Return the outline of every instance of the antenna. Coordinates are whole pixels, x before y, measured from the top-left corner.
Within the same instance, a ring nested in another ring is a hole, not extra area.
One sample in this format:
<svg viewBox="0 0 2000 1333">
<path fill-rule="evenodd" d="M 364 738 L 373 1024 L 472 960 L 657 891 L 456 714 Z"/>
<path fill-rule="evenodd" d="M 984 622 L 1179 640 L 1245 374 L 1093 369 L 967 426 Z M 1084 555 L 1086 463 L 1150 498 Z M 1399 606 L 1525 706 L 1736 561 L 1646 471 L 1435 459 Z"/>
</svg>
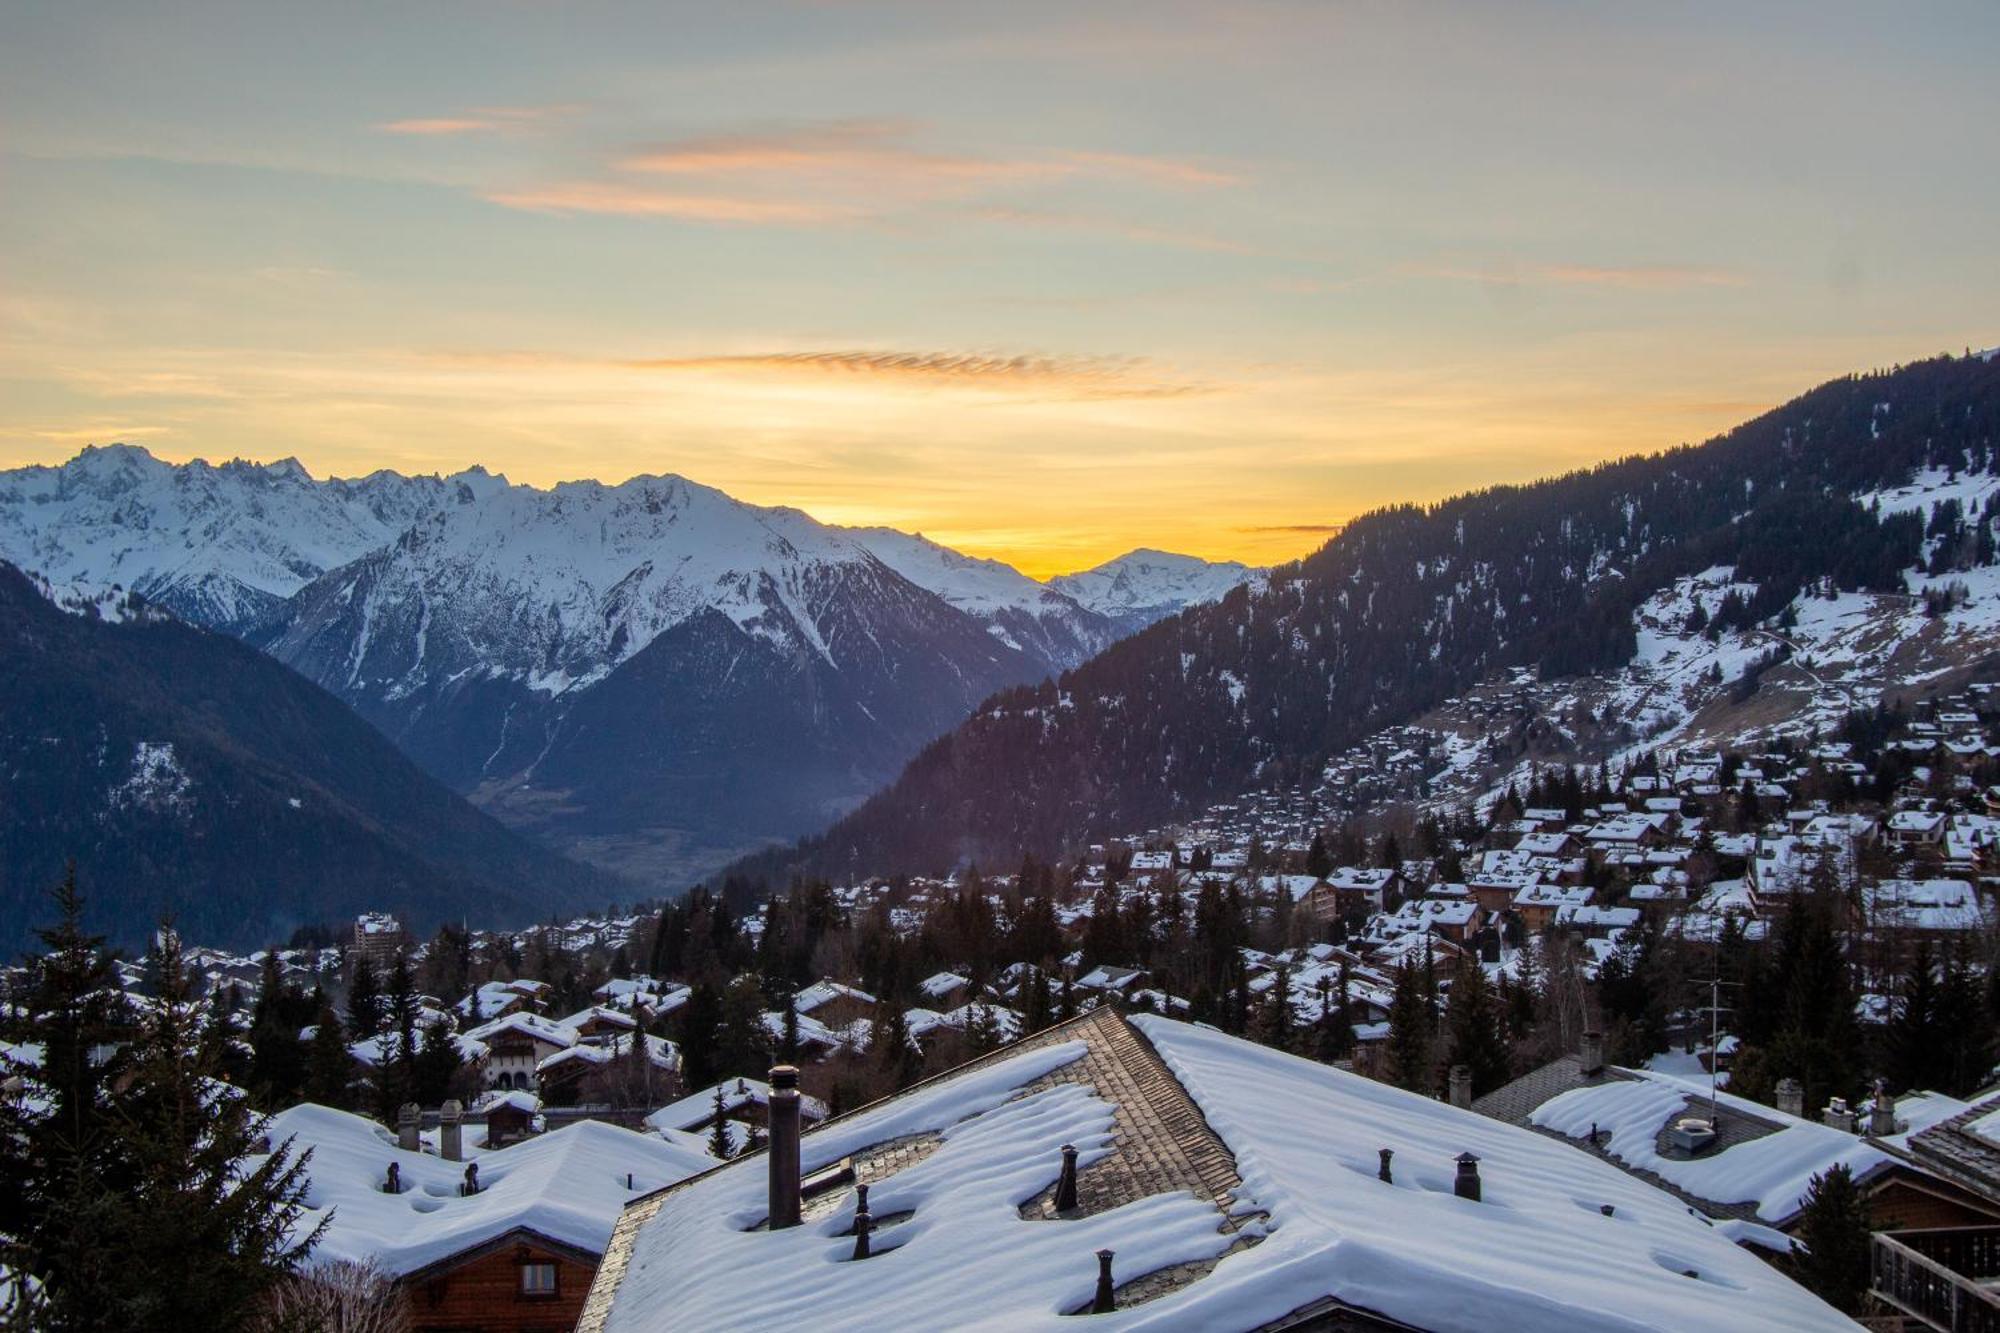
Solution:
<svg viewBox="0 0 2000 1333">
<path fill-rule="evenodd" d="M 1711 1032 L 1709 1074 L 1709 1124 L 1712 1131 L 1718 1126 L 1718 1106 L 1717 1083 L 1719 1067 L 1719 1017 L 1721 1012 L 1730 1011 L 1721 1005 L 1721 990 L 1724 986 L 1735 987 L 1741 984 L 1724 980 L 1719 975 L 1696 982 L 1700 985 L 1705 985 L 1711 990 L 1710 1003 L 1707 1007 L 1711 1017 Z"/>
</svg>

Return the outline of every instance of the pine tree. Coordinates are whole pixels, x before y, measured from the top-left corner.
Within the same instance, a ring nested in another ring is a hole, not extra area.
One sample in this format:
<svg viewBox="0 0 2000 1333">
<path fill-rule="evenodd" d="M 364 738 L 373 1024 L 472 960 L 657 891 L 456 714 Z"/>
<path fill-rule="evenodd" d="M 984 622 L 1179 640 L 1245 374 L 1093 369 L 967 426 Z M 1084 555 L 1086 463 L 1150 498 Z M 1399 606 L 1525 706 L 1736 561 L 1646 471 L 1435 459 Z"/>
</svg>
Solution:
<svg viewBox="0 0 2000 1333">
<path fill-rule="evenodd" d="M 135 1174 L 111 1233 L 100 1242 L 118 1258 L 117 1327 L 229 1330 L 250 1327 L 260 1298 L 280 1279 L 294 1271 L 321 1237 L 326 1220 L 301 1237 L 293 1231 L 304 1210 L 307 1154 L 294 1154 L 288 1141 L 263 1152 L 257 1119 L 242 1093 L 218 1082 L 201 1063 L 197 1015 L 174 932 L 162 930 L 153 960 L 159 976 L 158 995 L 132 1051 L 131 1081 L 117 1098 L 117 1139 Z"/>
<path fill-rule="evenodd" d="M 307 1051 L 291 1018 L 300 998 L 287 987 L 280 972 L 275 951 L 266 951 L 256 1004 L 252 1012 L 250 1039 L 252 1051 L 249 1075 L 250 1088 L 260 1108 L 277 1109 L 296 1103 L 305 1078 Z"/>
<path fill-rule="evenodd" d="M 351 1040 L 364 1041 L 381 1033 L 384 1014 L 379 979 L 368 959 L 364 956 L 357 960 L 350 986 L 347 1013 L 347 1027 Z"/>
<path fill-rule="evenodd" d="M 452 1087 L 464 1063 L 450 1018 L 442 1018 L 424 1028 L 413 1063 L 411 1079 L 412 1099 L 425 1106 L 439 1105 L 451 1095 Z"/>
<path fill-rule="evenodd" d="M 1940 1009 L 1935 960 L 1928 940 L 1919 938 L 1884 1038 L 1888 1077 L 1895 1088 L 1903 1090 L 1943 1089 L 1942 1067 L 1948 1059 L 1948 1037 L 1942 1029 L 1947 1024 Z"/>
<path fill-rule="evenodd" d="M 314 1034 L 308 1046 L 304 1097 L 310 1102 L 339 1109 L 347 1109 L 351 1099 L 352 1062 L 338 1018 L 329 1004 L 321 1008 Z"/>
<path fill-rule="evenodd" d="M 922 1071 L 922 1056 L 912 1040 L 904 1011 L 897 1005 L 887 1005 L 884 1012 L 878 1014 L 871 1038 L 871 1051 L 892 1091 L 899 1091 L 917 1079 Z"/>
<path fill-rule="evenodd" d="M 713 1102 L 713 1118 L 708 1145 L 710 1154 L 719 1160 L 728 1160 L 732 1155 L 722 1087 L 719 1083 L 715 1088 Z"/>
<path fill-rule="evenodd" d="M 1463 956 L 1455 970 L 1445 1015 L 1448 1066 L 1466 1066 L 1472 1074 L 1472 1096 L 1480 1097 L 1506 1083 L 1511 1073 L 1509 1053 L 1503 1040 L 1485 971 L 1476 958 Z"/>
<path fill-rule="evenodd" d="M 1390 1028 L 1386 1044 L 1387 1072 L 1390 1081 L 1403 1088 L 1428 1094 L 1435 1088 L 1434 1047 L 1435 1012 L 1426 996 L 1421 974 L 1405 960 L 1398 965 L 1388 1021 Z"/>
<path fill-rule="evenodd" d="M 1252 1027 L 1254 1039 L 1265 1045 L 1288 1051 L 1292 1049 L 1294 1040 L 1293 1032 L 1295 1017 L 1292 1007 L 1290 965 L 1282 962 L 1275 973 L 1272 984 L 1257 1011 Z"/>
<path fill-rule="evenodd" d="M 1798 1280 L 1832 1306 L 1846 1314 L 1858 1313 L 1868 1288 L 1871 1226 L 1867 1201 L 1855 1184 L 1850 1168 L 1843 1162 L 1812 1178 L 1795 1231 L 1794 1259 Z"/>
<path fill-rule="evenodd" d="M 1038 966 L 1030 965 L 1025 974 L 1020 989 L 1023 1036 L 1038 1032 L 1051 1025 L 1052 1019 L 1046 977 Z"/>
<path fill-rule="evenodd" d="M 84 932 L 83 905 L 72 866 L 52 895 L 58 915 L 56 925 L 37 931 L 44 952 L 33 962 L 26 1006 L 43 1053 L 35 1064 L 9 1062 L 8 1074 L 21 1078 L 24 1096 L 0 1098 L 0 1215 L 11 1242 L 8 1267 L 31 1274 L 41 1293 L 36 1327 L 70 1333 L 123 1326 L 116 1309 L 116 1284 L 123 1261 L 103 1243 L 107 1228 L 115 1226 L 136 1175 L 129 1152 L 115 1130 L 112 1090 L 126 1077 L 130 1062 L 123 1048 L 134 1029 L 102 937 Z"/>
</svg>

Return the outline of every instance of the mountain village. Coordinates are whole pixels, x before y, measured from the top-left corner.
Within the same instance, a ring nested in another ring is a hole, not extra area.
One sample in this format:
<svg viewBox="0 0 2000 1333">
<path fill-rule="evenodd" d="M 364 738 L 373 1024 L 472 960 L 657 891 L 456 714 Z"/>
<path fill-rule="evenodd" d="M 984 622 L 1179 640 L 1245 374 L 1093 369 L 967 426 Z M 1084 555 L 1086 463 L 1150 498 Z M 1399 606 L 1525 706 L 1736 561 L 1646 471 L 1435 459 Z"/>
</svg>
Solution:
<svg viewBox="0 0 2000 1333">
<path fill-rule="evenodd" d="M 1646 750 L 1602 770 L 1523 764 L 1477 805 L 1386 803 L 1362 820 L 1329 809 L 1325 790 L 1248 796 L 1184 824 L 1093 847 L 1072 866 L 804 886 L 758 905 L 731 886 L 658 911 L 617 912 L 519 932 L 445 931 L 421 940 L 381 913 L 295 947 L 239 956 L 174 941 L 228 1069 L 268 1113 L 262 1139 L 307 1155 L 304 1229 L 324 1221 L 317 1258 L 348 1266 L 419 1329 L 658 1328 L 780 1322 L 788 1308 L 814 1308 L 824 1326 L 874 1325 L 953 1294 L 965 1244 L 1025 1246 L 991 1300 L 1012 1327 L 1094 1309 L 1124 1310 L 1139 1323 L 1299 1328 L 1426 1327 L 1442 1307 L 1579 1320 L 1599 1285 L 1636 1284 L 1696 1325 L 1816 1327 L 1839 1321 L 1791 1283 L 1858 1292 L 1909 1327 L 1976 1327 L 2000 1220 L 2000 1108 L 1993 1000 L 1972 972 L 1993 957 L 2000 864 L 2000 686 L 1978 683 L 1907 706 L 1889 702 L 1751 751 Z M 1912 1067 L 1916 1082 L 1857 1084 L 1851 1057 L 1814 1082 L 1761 1080 L 1752 1065 L 1787 1019 L 1738 1022 L 1768 970 L 1810 947 L 1796 921 L 1824 919 L 1859 981 L 1834 1029 L 1875 1050 L 1956 1026 L 1970 1045 L 1958 1063 Z M 1797 1256 L 1836 1174 L 1874 1231 L 1858 1248 Z M 1409 776 L 1410 749 L 1365 745 L 1330 774 L 1350 793 Z M 117 966 L 134 1006 L 149 1006 L 155 963 Z M 1287 1255 L 1345 1239 L 1340 1262 L 1314 1272 Z M 827 1266 L 851 1252 L 888 1261 L 876 1282 Z M 18 1085 L 42 1057 L 31 1043 L 6 1051 Z M 1391 1284 L 1355 1257 L 1357 1236 L 1400 1274 Z M 774 1236 L 786 1207 L 802 1237 Z"/>
</svg>

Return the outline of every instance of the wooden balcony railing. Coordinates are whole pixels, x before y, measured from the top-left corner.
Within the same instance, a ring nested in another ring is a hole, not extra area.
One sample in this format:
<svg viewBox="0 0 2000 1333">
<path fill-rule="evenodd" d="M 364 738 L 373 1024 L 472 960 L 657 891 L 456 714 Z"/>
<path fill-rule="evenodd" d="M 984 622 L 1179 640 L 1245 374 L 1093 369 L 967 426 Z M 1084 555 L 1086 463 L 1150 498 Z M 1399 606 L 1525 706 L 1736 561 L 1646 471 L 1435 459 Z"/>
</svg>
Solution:
<svg viewBox="0 0 2000 1333">
<path fill-rule="evenodd" d="M 1871 1248 L 1871 1288 L 1876 1296 L 1943 1333 L 2000 1333 L 2000 1298 L 1981 1281 L 2000 1278 L 2000 1227 L 1963 1227 L 1875 1234 Z"/>
</svg>

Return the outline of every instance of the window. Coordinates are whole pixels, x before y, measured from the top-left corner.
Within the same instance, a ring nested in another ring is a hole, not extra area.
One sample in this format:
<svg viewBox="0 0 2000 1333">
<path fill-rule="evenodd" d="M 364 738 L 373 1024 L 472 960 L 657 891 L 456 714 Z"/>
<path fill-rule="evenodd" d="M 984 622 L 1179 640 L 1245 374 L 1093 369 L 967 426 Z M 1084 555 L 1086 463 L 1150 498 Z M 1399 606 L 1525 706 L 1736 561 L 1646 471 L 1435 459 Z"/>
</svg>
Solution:
<svg viewBox="0 0 2000 1333">
<path fill-rule="evenodd" d="M 520 1266 L 520 1289 L 523 1296 L 553 1296 L 557 1294 L 557 1270 L 554 1262 L 527 1262 Z"/>
</svg>

